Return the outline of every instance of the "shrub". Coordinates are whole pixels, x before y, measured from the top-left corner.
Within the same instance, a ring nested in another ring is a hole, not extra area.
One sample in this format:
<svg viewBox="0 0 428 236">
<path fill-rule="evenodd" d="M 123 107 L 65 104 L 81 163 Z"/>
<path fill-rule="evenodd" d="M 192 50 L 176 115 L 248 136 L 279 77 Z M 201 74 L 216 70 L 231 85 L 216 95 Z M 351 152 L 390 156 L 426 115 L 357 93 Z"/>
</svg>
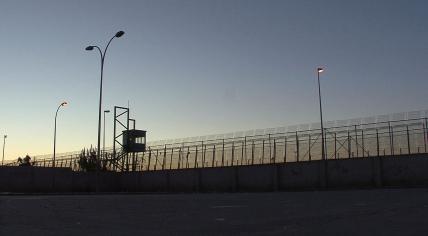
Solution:
<svg viewBox="0 0 428 236">
<path fill-rule="evenodd" d="M 31 161 L 31 157 L 28 155 L 27 154 L 24 158 L 18 157 L 18 158 L 17 162 L 19 166 L 31 166 L 34 164 Z"/>
</svg>

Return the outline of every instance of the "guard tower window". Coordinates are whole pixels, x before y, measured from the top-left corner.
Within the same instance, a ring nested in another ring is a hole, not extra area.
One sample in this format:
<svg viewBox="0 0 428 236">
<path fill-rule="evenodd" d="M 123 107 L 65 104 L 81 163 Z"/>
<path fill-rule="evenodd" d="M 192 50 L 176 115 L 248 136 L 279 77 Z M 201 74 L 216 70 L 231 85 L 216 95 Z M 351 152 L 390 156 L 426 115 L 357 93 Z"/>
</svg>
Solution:
<svg viewBox="0 0 428 236">
<path fill-rule="evenodd" d="M 145 144 L 145 142 L 144 137 L 137 137 L 135 141 L 135 143 L 140 144 Z"/>
</svg>

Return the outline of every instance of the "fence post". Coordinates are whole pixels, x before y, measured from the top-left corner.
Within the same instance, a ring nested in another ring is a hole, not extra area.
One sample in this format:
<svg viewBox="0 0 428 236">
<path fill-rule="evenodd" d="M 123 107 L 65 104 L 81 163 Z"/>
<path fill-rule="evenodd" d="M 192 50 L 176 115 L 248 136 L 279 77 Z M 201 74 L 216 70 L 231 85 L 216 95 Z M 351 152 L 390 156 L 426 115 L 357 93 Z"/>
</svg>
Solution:
<svg viewBox="0 0 428 236">
<path fill-rule="evenodd" d="M 205 162 L 206 152 L 206 145 L 203 144 L 203 141 L 202 143 L 202 152 L 203 150 L 202 157 L 202 168 L 206 167 L 205 166 Z"/>
<path fill-rule="evenodd" d="M 169 168 L 171 171 L 172 167 L 172 163 L 173 155 L 174 147 L 172 147 L 171 150 L 170 163 L 170 168 Z"/>
<path fill-rule="evenodd" d="M 133 171 L 136 171 L 137 160 L 136 159 L 136 152 L 135 154 L 133 151 L 132 156 L 133 160 L 132 158 L 133 166 L 132 164 Z M 158 161 L 158 156 L 156 156 L 156 165 Z M 157 153 L 158 155 L 158 151 L 157 149 Z M 155 164 L 155 168 L 156 170 L 156 166 Z"/>
<path fill-rule="evenodd" d="M 126 168 L 125 169 L 127 173 L 129 170 L 129 155 L 130 154 L 126 153 L 125 158 L 126 156 L 125 161 Z"/>
<path fill-rule="evenodd" d="M 182 147 L 181 145 L 179 149 L 178 164 L 178 169 L 180 169 L 181 165 L 181 159 L 182 151 Z"/>
<path fill-rule="evenodd" d="M 214 167 L 215 157 L 215 143 L 213 146 L 213 154 L 212 163 L 212 167 Z"/>
<path fill-rule="evenodd" d="M 157 148 L 156 153 L 156 159 L 154 169 L 155 171 L 157 169 L 157 165 L 158 161 L 159 150 Z M 133 163 L 135 163 L 134 160 L 135 159 L 133 156 Z M 134 164 L 133 166 L 133 171 L 134 169 Z"/>
<path fill-rule="evenodd" d="M 390 145 L 390 153 L 392 156 L 393 152 L 393 144 L 391 132 L 391 123 L 392 122 L 388 121 L 388 129 L 389 133 Z"/>
<path fill-rule="evenodd" d="M 242 165 L 244 157 L 244 144 L 242 141 L 241 150 L 241 165 Z M 239 166 L 239 163 L 238 164 Z"/>
<path fill-rule="evenodd" d="M 124 155 L 121 159 L 121 171 L 125 171 L 126 170 L 125 165 L 126 165 L 125 160 L 126 159 L 125 156 L 127 155 Z"/>
<path fill-rule="evenodd" d="M 358 142 L 358 138 L 357 125 L 355 125 L 355 130 L 354 128 L 355 132 L 355 137 L 356 149 L 356 153 L 357 155 L 355 156 L 359 157 L 359 153 Z"/>
<path fill-rule="evenodd" d="M 255 144 L 254 146 L 254 140 L 252 140 L 252 153 L 251 151 L 252 158 L 251 156 L 252 160 L 252 163 L 250 164 L 254 165 L 254 150 L 255 146 L 254 148 Z"/>
<path fill-rule="evenodd" d="M 244 154 L 246 162 L 247 165 L 248 163 L 247 148 L 246 145 L 246 135 L 244 138 Z"/>
<path fill-rule="evenodd" d="M 265 147 L 265 141 L 263 138 L 262 143 L 262 151 L 261 164 L 265 163 L 264 162 L 264 155 L 265 149 L 264 151 Z"/>
<path fill-rule="evenodd" d="M 309 146 L 308 145 L 309 149 L 309 161 L 311 161 L 311 135 L 309 132 L 308 137 L 308 144 Z"/>
<path fill-rule="evenodd" d="M 376 141 L 377 145 L 377 155 L 379 158 L 380 154 L 380 150 L 379 137 L 378 129 L 376 129 L 376 137 L 377 143 Z"/>
<path fill-rule="evenodd" d="M 362 151 L 362 156 L 365 157 L 365 153 L 364 138 L 364 133 L 362 128 L 361 131 L 361 138 L 362 140 L 361 141 L 362 145 L 361 143 Z"/>
<path fill-rule="evenodd" d="M 164 149 L 164 153 L 162 166 L 162 170 L 164 170 L 165 165 L 166 161 L 166 145 L 165 143 Z"/>
<path fill-rule="evenodd" d="M 426 154 L 427 152 L 427 143 L 428 127 L 427 128 L 428 123 L 427 118 L 424 118 L 425 121 L 424 126 L 424 132 L 423 130 L 424 136 L 424 148 Z"/>
<path fill-rule="evenodd" d="M 147 169 L 148 171 L 150 169 L 151 157 L 151 150 L 149 146 L 148 150 L 149 148 L 149 157 Z"/>
<path fill-rule="evenodd" d="M 195 157 L 194 168 L 197 168 L 197 163 L 198 151 L 198 147 L 196 144 Z"/>
<path fill-rule="evenodd" d="M 395 153 L 394 148 L 394 130 L 392 126 L 391 128 L 391 134 L 392 146 L 391 147 L 392 151 L 391 155 L 394 155 L 394 151 Z"/>
<path fill-rule="evenodd" d="M 232 141 L 232 153 L 231 166 L 234 166 L 234 141 Z"/>
<path fill-rule="evenodd" d="M 407 138 L 408 150 L 408 154 L 411 154 L 410 145 L 409 129 L 408 125 L 406 126 Z"/>
<path fill-rule="evenodd" d="M 295 134 L 296 142 L 296 161 L 299 162 L 299 141 L 298 136 L 298 132 L 297 130 Z"/>
<path fill-rule="evenodd" d="M 335 131 L 334 136 L 334 150 L 335 148 L 334 154 L 336 160 L 337 158 L 337 134 Z"/>
<path fill-rule="evenodd" d="M 182 143 L 181 150 L 181 154 L 180 163 L 181 169 L 184 169 L 185 167 L 185 156 L 184 154 L 185 150 L 184 143 Z"/>
<path fill-rule="evenodd" d="M 284 163 L 286 163 L 287 151 L 287 137 L 285 134 L 284 139 Z"/>
<path fill-rule="evenodd" d="M 186 168 L 189 168 L 189 162 L 190 148 L 190 144 L 187 148 L 186 161 Z"/>
<path fill-rule="evenodd" d="M 224 156 L 225 152 L 225 148 L 224 139 L 222 141 L 222 157 L 221 166 L 224 167 L 224 158 L 225 154 Z"/>
<path fill-rule="evenodd" d="M 271 146 L 271 134 L 268 134 L 269 148 L 269 163 L 273 162 L 272 161 L 272 157 Z"/>
<path fill-rule="evenodd" d="M 426 154 L 427 150 L 427 139 L 426 124 L 426 119 L 425 117 L 425 122 L 422 123 L 423 127 L 423 131 L 424 143 L 424 151 Z"/>
<path fill-rule="evenodd" d="M 323 146 L 324 144 L 324 150 L 325 160 L 328 160 L 328 152 L 327 137 L 327 128 L 324 128 L 324 141 Z"/>
<path fill-rule="evenodd" d="M 273 158 L 273 162 L 276 163 L 276 139 L 274 139 L 274 151 Z"/>
<path fill-rule="evenodd" d="M 204 141 L 202 141 L 201 152 L 202 150 L 202 165 L 200 166 L 204 167 L 205 156 L 204 145 Z"/>
<path fill-rule="evenodd" d="M 348 158 L 351 158 L 351 146 L 350 139 L 350 135 L 349 128 L 347 132 L 348 136 L 347 135 L 348 143 Z"/>
</svg>

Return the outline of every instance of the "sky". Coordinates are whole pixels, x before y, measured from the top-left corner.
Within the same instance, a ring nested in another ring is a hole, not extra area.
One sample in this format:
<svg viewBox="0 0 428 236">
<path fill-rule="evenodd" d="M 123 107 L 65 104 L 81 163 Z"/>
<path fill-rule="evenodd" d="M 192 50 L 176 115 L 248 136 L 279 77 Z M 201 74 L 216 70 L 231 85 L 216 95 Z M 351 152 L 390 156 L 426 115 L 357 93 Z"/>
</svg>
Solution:
<svg viewBox="0 0 428 236">
<path fill-rule="evenodd" d="M 83 50 L 88 44 L 103 47 L 118 30 L 126 31 L 124 37 L 113 39 L 105 58 L 103 92 L 103 109 L 129 105 L 131 117 L 136 119 L 138 129 L 147 130 L 148 141 L 314 122 L 319 120 L 318 88 L 316 78 L 316 67 L 322 66 L 326 68 L 321 78 L 324 120 L 335 120 L 406 111 L 426 109 L 428 82 L 428 2 L 424 0 L 360 0 L 356 1 L 332 0 L 319 1 L 315 0 L 189 0 L 89 1 L 41 0 L 37 1 L 1 0 L 0 5 L 0 136 L 7 134 L 5 160 L 15 159 L 19 156 L 53 153 L 54 112 L 63 100 L 70 104 L 60 109 L 57 122 L 57 153 L 79 150 L 97 143 L 100 59 L 98 52 Z M 106 145 L 111 147 L 113 118 L 110 112 L 106 124 Z"/>
</svg>

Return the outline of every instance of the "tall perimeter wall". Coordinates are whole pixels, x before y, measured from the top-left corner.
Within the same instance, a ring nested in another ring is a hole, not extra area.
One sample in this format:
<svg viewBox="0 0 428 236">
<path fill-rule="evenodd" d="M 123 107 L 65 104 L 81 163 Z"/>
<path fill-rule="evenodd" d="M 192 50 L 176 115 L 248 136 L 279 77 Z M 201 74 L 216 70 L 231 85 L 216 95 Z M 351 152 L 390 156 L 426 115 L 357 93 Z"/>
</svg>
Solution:
<svg viewBox="0 0 428 236">
<path fill-rule="evenodd" d="M 0 192 L 7 193 L 45 193 L 58 192 L 62 193 L 83 192 L 239 192 L 268 191 L 281 191 L 311 189 L 390 187 L 394 186 L 407 187 L 428 186 L 428 154 L 423 154 L 408 155 L 317 161 L 245 166 L 224 167 L 172 170 L 166 170 L 135 172 L 88 172 L 74 172 L 67 168 L 19 167 L 10 167 L 4 166 L 0 167 Z"/>
</svg>

